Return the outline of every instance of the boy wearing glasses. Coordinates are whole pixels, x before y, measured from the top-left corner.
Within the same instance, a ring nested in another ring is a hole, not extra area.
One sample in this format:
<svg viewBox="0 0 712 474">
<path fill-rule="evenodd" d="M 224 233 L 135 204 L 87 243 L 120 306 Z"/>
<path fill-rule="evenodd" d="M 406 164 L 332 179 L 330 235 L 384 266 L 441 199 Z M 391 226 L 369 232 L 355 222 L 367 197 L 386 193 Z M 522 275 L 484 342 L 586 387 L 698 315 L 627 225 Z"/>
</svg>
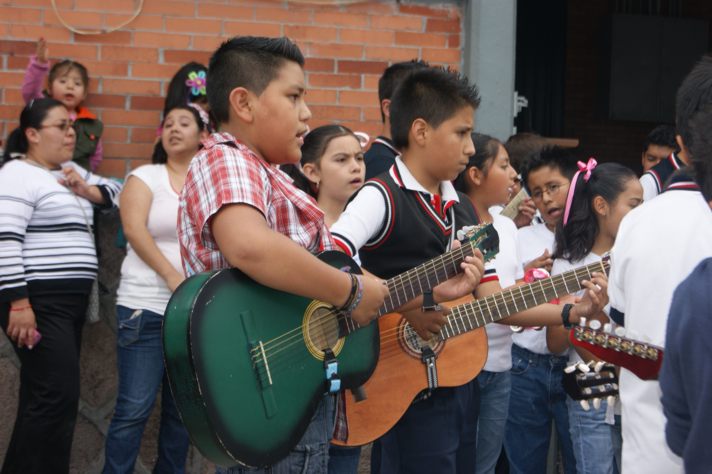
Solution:
<svg viewBox="0 0 712 474">
<path fill-rule="evenodd" d="M 528 327 L 513 335 L 510 406 L 505 435 L 505 446 L 512 472 L 525 472 L 532 459 L 525 459 L 523 446 L 537 444 L 544 453 L 548 448 L 552 418 L 555 422 L 566 473 L 575 473 L 575 463 L 569 431 L 566 395 L 561 386 L 561 378 L 567 362 L 567 356 L 553 354 L 547 350 L 546 332 Z M 544 268 L 550 272 L 553 261 L 550 256 L 553 252 L 554 242 L 554 231 L 563 214 L 566 198 L 571 180 L 577 169 L 575 157 L 569 149 L 558 147 L 545 147 L 527 157 L 521 169 L 522 181 L 529 193 L 544 222 L 523 227 L 518 230 L 519 254 L 526 271 L 533 268 Z"/>
</svg>

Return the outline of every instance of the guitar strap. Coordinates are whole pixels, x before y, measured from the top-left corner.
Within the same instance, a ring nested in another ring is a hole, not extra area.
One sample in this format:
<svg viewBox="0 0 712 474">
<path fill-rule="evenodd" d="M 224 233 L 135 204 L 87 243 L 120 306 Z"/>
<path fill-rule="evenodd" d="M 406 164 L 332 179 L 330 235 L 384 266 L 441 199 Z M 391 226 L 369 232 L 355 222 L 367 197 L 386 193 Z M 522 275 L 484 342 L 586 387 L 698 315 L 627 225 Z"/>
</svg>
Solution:
<svg viewBox="0 0 712 474">
<path fill-rule="evenodd" d="M 338 393 L 341 389 L 341 380 L 338 375 L 338 362 L 332 350 L 328 348 L 324 350 L 324 364 L 327 393 L 333 394 L 334 393 Z"/>
</svg>

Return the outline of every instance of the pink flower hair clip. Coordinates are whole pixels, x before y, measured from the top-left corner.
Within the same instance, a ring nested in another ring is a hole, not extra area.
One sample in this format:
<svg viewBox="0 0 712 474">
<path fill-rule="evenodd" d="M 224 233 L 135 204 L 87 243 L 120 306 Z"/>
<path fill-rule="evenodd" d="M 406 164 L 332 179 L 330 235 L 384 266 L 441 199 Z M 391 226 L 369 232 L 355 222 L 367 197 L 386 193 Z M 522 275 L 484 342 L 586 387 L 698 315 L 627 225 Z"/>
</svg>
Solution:
<svg viewBox="0 0 712 474">
<path fill-rule="evenodd" d="M 206 95 L 206 75 L 205 71 L 192 71 L 188 74 L 188 78 L 186 81 L 186 86 L 191 87 L 191 91 L 192 95 L 196 96 L 201 95 Z"/>
</svg>

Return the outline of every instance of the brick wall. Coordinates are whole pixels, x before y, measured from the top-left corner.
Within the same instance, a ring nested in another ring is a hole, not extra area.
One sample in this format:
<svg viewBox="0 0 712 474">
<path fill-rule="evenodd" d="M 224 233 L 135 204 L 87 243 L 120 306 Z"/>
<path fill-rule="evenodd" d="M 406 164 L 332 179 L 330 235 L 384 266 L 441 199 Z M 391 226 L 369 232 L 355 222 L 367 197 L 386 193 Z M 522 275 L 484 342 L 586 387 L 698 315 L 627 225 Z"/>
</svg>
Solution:
<svg viewBox="0 0 712 474">
<path fill-rule="evenodd" d="M 106 127 L 104 138 L 105 159 L 99 171 L 105 175 L 123 176 L 127 168 L 145 163 L 150 157 L 162 106 L 162 96 L 173 73 L 183 64 L 192 60 L 207 63 L 210 54 L 222 40 L 237 34 L 276 36 L 285 35 L 297 41 L 307 58 L 308 103 L 313 111 L 312 126 L 335 121 L 375 135 L 381 128 L 377 96 L 377 81 L 384 68 L 391 62 L 420 58 L 433 63 L 461 67 L 461 10 L 456 6 L 425 6 L 388 1 L 362 2 L 340 6 L 316 5 L 305 2 L 212 0 L 145 0 L 143 10 L 135 20 L 122 30 L 102 35 L 78 35 L 63 27 L 48 0 L 24 0 L 20 2 L 0 2 L 0 136 L 4 138 L 14 128 L 22 106 L 20 90 L 24 70 L 40 35 L 48 39 L 51 59 L 68 57 L 86 64 L 91 75 L 90 95 L 86 104 L 101 117 Z M 57 0 L 60 16 L 76 29 L 108 29 L 127 19 L 135 2 L 128 0 Z"/>
</svg>

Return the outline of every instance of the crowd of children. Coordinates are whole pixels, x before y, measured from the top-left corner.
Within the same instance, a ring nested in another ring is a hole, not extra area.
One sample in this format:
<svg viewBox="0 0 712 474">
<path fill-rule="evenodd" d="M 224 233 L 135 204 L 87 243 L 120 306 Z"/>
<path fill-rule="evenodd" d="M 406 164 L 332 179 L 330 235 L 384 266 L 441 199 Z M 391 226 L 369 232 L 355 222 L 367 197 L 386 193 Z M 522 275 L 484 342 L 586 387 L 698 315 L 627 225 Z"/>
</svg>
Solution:
<svg viewBox="0 0 712 474">
<path fill-rule="evenodd" d="M 186 277 L 205 271 L 234 267 L 262 285 L 328 303 L 363 326 L 374 320 L 389 291 L 384 281 L 461 245 L 456 236 L 461 227 L 492 223 L 499 237 L 498 255 L 487 264 L 478 250 L 464 260 L 455 275 L 397 309 L 422 339 L 432 339 L 448 321 L 448 302 L 467 295 L 483 298 L 528 281 L 559 275 L 610 256 L 610 281 L 602 271 L 589 274 L 566 295 L 529 309 L 497 307 L 485 329 L 488 342 L 486 364 L 478 376 L 462 386 L 430 388 L 418 395 L 395 426 L 372 444 L 372 473 L 544 473 L 555 451 L 565 473 L 710 472 L 712 460 L 705 444 L 711 425 L 705 399 L 710 371 L 708 344 L 702 333 L 709 310 L 706 289 L 712 253 L 712 154 L 712 58 L 704 57 L 678 90 L 676 126 L 654 128 L 643 145 L 641 178 L 620 164 L 581 157 L 534 134 L 518 134 L 505 142 L 475 131 L 480 96 L 476 87 L 460 74 L 413 60 L 388 66 L 378 84 L 383 130 L 368 148 L 358 133 L 336 123 L 310 129 L 302 52 L 287 38 L 236 37 L 221 44 L 206 67 L 193 61 L 180 69 L 170 82 L 152 163 L 131 171 L 123 184 L 93 174 L 102 159 L 102 122 L 84 106 L 90 79 L 83 65 L 66 59 L 49 67 L 47 42 L 40 40 L 25 77 L 20 125 L 8 138 L 0 178 L 0 226 L 0 322 L 21 362 L 20 403 L 1 473 L 67 473 L 78 404 L 80 338 L 97 266 L 92 217 L 95 208 L 118 205 L 128 246 L 117 294 L 118 396 L 106 438 L 104 473 L 133 473 L 144 428 L 162 386 L 161 423 L 155 472 L 184 473 L 190 439 L 167 385 L 160 328 L 171 294 Z M 620 402 L 585 407 L 562 390 L 565 370 L 597 358 L 568 341 L 570 326 L 586 320 L 626 327 L 633 338 L 651 342 L 667 350 L 661 381 L 642 381 L 625 368 L 620 369 Z M 304 434 L 287 457 L 269 467 L 219 466 L 220 473 L 258 472 L 356 474 L 361 450 L 329 444 L 349 430 L 340 395 L 324 394 Z M 330 248 L 342 250 L 363 266 L 363 275 L 346 274 L 313 256 Z M 499 213 L 522 188 L 524 193 L 511 218 Z"/>
</svg>

